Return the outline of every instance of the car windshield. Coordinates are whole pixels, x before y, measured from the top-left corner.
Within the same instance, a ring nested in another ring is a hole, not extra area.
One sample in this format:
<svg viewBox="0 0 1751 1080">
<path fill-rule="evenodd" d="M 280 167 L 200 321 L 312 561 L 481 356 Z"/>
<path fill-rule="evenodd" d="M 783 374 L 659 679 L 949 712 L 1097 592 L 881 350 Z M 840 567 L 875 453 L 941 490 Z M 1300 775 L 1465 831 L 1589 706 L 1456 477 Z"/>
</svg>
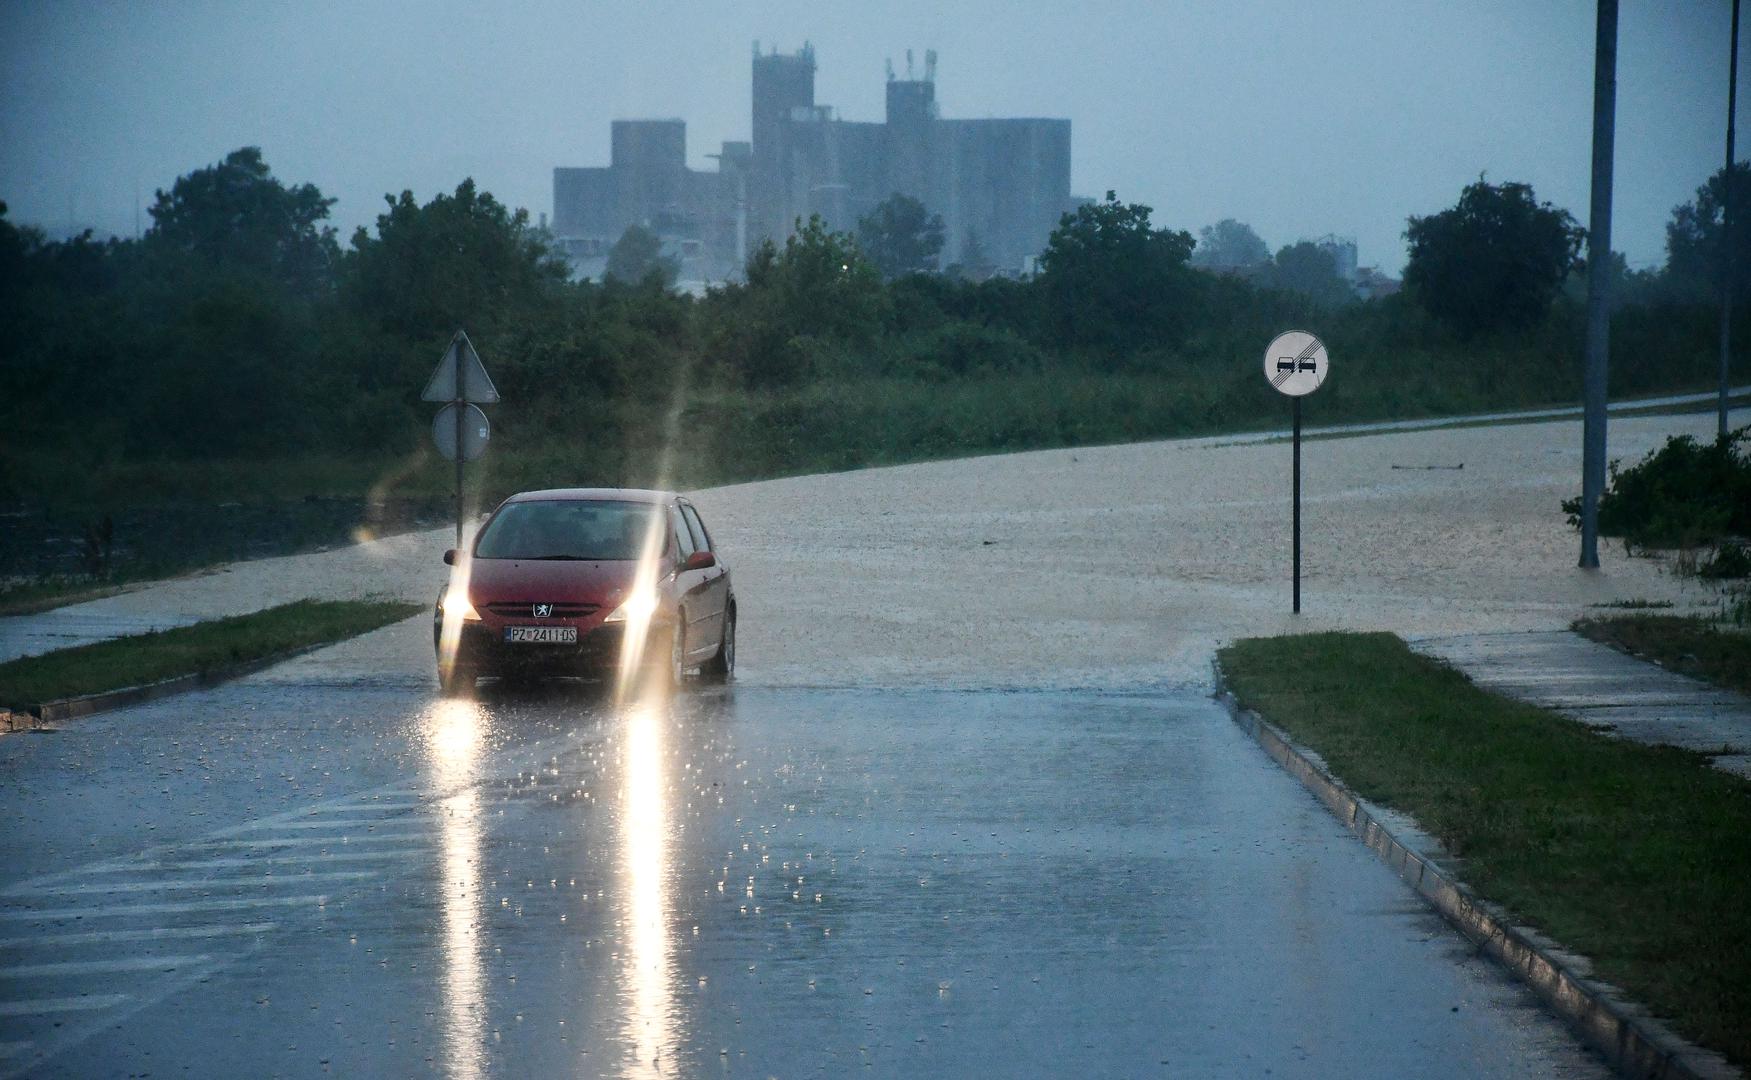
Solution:
<svg viewBox="0 0 1751 1080">
<path fill-rule="evenodd" d="M 636 560 L 655 521 L 660 523 L 656 507 L 646 503 L 610 501 L 548 500 L 510 503 L 500 510 L 481 534 L 474 557 L 490 559 L 569 560 Z"/>
</svg>

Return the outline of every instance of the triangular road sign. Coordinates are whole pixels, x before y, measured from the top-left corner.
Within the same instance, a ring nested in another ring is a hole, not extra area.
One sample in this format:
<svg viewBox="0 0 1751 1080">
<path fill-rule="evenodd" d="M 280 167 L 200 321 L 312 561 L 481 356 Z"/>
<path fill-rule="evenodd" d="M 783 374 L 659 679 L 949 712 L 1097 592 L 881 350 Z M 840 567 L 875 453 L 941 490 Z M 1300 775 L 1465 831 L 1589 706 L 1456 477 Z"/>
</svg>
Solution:
<svg viewBox="0 0 1751 1080">
<path fill-rule="evenodd" d="M 453 338 L 422 394 L 422 401 L 449 402 L 459 399 L 475 403 L 497 403 L 500 398 L 477 353 L 464 332 L 459 330 Z M 462 371 L 462 394 L 457 393 L 457 371 Z"/>
</svg>

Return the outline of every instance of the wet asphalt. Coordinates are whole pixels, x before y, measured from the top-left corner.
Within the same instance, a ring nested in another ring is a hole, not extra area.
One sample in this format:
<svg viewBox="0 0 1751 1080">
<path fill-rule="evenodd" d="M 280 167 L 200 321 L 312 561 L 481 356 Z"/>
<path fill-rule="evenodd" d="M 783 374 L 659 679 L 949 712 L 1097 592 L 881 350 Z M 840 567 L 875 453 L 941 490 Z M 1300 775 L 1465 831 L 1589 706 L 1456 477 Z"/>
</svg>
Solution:
<svg viewBox="0 0 1751 1080">
<path fill-rule="evenodd" d="M 728 688 L 692 687 L 675 699 L 616 703 L 604 688 L 574 683 L 482 687 L 474 700 L 442 700 L 418 645 L 427 629 L 418 618 L 371 636 L 398 643 L 386 668 L 314 657 L 234 684 L 83 720 L 58 732 L 0 738 L 0 1077 L 240 1076 L 1111 1076 L 1440 1077 L 1603 1076 L 1607 1072 L 1520 988 L 1443 924 L 1198 690 L 929 691 L 762 686 L 754 673 Z"/>
</svg>

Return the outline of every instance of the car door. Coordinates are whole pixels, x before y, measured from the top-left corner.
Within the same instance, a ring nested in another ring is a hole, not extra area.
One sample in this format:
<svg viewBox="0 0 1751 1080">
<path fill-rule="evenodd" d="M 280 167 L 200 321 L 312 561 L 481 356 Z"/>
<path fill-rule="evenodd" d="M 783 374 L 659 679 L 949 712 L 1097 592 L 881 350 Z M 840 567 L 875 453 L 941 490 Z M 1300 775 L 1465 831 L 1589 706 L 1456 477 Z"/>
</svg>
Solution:
<svg viewBox="0 0 1751 1080">
<path fill-rule="evenodd" d="M 710 659 L 722 638 L 729 588 L 728 568 L 721 561 L 703 571 L 706 577 L 699 614 L 698 635 L 693 641 L 707 649 L 703 658 Z M 712 551 L 712 541 L 695 507 L 681 499 L 678 504 L 687 524 L 696 550 Z"/>
<path fill-rule="evenodd" d="M 699 662 L 701 655 L 708 656 L 718 641 L 717 632 L 711 622 L 711 587 L 716 568 L 684 570 L 685 561 L 698 549 L 692 530 L 677 504 L 669 504 L 668 514 L 677 556 L 676 596 L 686 621 L 685 638 L 688 666 Z"/>
</svg>

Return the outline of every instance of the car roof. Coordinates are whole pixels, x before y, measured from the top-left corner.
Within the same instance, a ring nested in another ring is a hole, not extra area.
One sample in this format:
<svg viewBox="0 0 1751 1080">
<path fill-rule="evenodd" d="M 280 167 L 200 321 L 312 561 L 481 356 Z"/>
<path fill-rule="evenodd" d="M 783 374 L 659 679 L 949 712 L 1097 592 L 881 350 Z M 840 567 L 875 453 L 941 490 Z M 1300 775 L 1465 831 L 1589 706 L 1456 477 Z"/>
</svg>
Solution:
<svg viewBox="0 0 1751 1080">
<path fill-rule="evenodd" d="M 622 501 L 664 504 L 676 498 L 675 493 L 661 490 L 628 488 L 555 488 L 521 492 L 513 495 L 504 502 L 557 501 Z"/>
</svg>

